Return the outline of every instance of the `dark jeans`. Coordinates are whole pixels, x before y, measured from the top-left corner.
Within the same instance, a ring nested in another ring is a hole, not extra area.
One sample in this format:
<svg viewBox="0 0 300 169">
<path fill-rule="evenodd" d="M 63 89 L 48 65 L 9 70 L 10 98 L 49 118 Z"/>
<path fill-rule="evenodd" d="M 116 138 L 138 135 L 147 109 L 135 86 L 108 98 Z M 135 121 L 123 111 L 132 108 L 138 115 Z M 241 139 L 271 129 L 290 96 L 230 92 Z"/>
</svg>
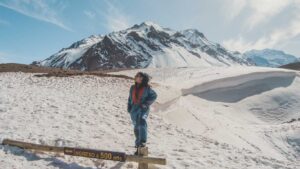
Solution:
<svg viewBox="0 0 300 169">
<path fill-rule="evenodd" d="M 147 122 L 146 120 L 148 116 L 148 112 L 136 111 L 134 111 L 130 113 L 132 122 L 133 122 L 134 128 L 134 133 L 136 138 L 135 143 L 136 146 L 140 146 L 142 143 L 146 143 L 147 141 Z"/>
</svg>

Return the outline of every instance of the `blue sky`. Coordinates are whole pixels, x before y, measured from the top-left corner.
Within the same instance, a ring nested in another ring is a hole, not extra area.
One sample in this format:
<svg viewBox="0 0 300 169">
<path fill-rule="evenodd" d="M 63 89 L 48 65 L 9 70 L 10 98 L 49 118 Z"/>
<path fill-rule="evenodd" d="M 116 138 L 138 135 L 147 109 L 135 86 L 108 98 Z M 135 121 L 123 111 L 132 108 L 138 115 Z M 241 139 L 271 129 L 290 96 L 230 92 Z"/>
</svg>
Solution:
<svg viewBox="0 0 300 169">
<path fill-rule="evenodd" d="M 145 21 L 152 21 L 164 27 L 169 27 L 176 30 L 195 28 L 204 33 L 208 39 L 219 43 L 231 50 L 245 51 L 252 49 L 256 49 L 273 48 L 283 50 L 288 53 L 300 56 L 300 4 L 299 0 L 0 0 L 0 62 L 32 63 L 32 61 L 45 59 L 62 48 L 67 47 L 76 41 L 94 34 L 105 34 L 113 31 L 117 31 Z"/>
</svg>

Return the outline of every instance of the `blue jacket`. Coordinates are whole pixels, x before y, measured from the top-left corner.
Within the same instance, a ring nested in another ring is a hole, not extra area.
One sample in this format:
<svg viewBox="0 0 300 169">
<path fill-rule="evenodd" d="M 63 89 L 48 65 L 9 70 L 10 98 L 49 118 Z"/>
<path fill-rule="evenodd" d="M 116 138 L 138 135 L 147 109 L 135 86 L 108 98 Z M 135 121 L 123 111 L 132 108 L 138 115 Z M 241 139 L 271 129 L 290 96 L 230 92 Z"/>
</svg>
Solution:
<svg viewBox="0 0 300 169">
<path fill-rule="evenodd" d="M 147 87 L 145 88 L 141 98 L 141 104 L 139 105 L 133 104 L 132 96 L 133 88 L 134 90 L 134 85 L 132 85 L 130 89 L 128 100 L 128 103 L 127 110 L 129 113 L 136 112 L 141 112 L 148 113 L 149 111 L 149 106 L 156 100 L 157 96 L 156 92 L 150 87 Z M 144 105 L 145 108 L 142 108 L 141 105 Z"/>
</svg>

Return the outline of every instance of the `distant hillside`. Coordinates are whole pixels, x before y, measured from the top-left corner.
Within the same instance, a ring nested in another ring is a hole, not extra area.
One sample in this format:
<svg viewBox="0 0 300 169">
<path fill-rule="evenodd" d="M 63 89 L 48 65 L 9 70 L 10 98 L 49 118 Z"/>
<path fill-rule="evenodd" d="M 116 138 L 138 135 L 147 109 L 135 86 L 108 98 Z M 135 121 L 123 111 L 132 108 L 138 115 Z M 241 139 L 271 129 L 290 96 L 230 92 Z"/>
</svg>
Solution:
<svg viewBox="0 0 300 169">
<path fill-rule="evenodd" d="M 0 64 L 0 72 L 17 72 L 34 73 L 47 73 L 55 71 L 61 71 L 61 69 L 53 68 L 42 67 L 31 65 L 22 64 L 12 63 L 6 63 L 4 64 Z"/>
<path fill-rule="evenodd" d="M 293 63 L 281 66 L 281 68 L 283 68 L 295 70 L 300 70 L 300 62 L 296 62 L 298 63 Z"/>
<path fill-rule="evenodd" d="M 9 63 L 7 64 L 0 64 L 0 73 L 11 72 L 36 73 L 35 74 L 36 77 L 61 77 L 76 76 L 89 75 L 103 77 L 114 77 L 119 78 L 132 79 L 132 78 L 125 75 L 114 74 L 110 74 L 107 72 L 118 71 L 123 69 L 106 70 L 96 71 L 89 71 L 69 70 L 57 68 L 43 67 L 41 67 L 33 65 L 19 64 L 13 63 Z"/>
</svg>

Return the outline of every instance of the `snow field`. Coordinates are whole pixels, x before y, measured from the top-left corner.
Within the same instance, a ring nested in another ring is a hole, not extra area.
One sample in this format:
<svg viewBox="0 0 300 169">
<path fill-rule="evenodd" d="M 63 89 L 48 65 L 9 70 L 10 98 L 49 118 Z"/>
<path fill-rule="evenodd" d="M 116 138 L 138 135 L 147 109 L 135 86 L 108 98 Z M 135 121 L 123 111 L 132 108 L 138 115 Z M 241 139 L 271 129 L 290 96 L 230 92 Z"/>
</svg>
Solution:
<svg viewBox="0 0 300 169">
<path fill-rule="evenodd" d="M 152 166 L 152 168 L 223 168 L 299 168 L 299 140 L 300 122 L 284 123 L 289 119 L 299 117 L 299 94 L 296 92 L 300 85 L 299 76 L 292 72 L 283 70 L 251 68 L 245 69 L 239 68 L 184 68 L 150 69 L 143 70 L 153 76 L 153 88 L 157 91 L 159 98 L 152 108 L 149 118 L 149 148 L 151 156 L 166 157 L 168 162 L 167 166 Z M 7 138 L 45 144 L 63 146 L 75 146 L 107 150 L 122 151 L 130 154 L 134 151 L 133 144 L 134 138 L 129 115 L 126 111 L 126 106 L 128 91 L 132 81 L 126 79 L 107 77 L 81 76 L 59 78 L 36 77 L 32 74 L 18 73 L 0 73 L 0 139 Z M 19 149 L 6 146 L 0 146 L 0 168 L 74 168 L 78 169 L 105 168 L 136 168 L 136 163 L 121 163 L 66 156 L 58 156 L 54 154 L 37 154 Z M 211 90 L 229 89 L 233 91 L 245 89 L 251 90 L 254 86 L 248 83 L 256 79 L 262 82 L 262 86 L 268 83 L 263 79 L 276 77 L 274 81 L 267 79 L 271 83 L 278 83 L 278 78 L 283 77 L 289 79 L 290 83 L 280 83 L 272 87 L 254 94 L 251 93 L 233 102 L 227 102 L 223 100 L 214 100 L 198 95 L 199 90 L 193 90 L 196 86 L 216 82 L 223 85 L 200 92 L 209 92 L 209 96 L 216 96 Z M 132 76 L 139 70 L 115 72 Z M 217 82 L 220 78 L 231 78 L 228 83 Z M 182 94 L 186 90 L 194 92 Z M 248 76 L 249 80 L 242 80 Z M 278 98 L 276 103 L 273 98 Z M 277 116 L 277 110 L 281 111 Z"/>
</svg>

